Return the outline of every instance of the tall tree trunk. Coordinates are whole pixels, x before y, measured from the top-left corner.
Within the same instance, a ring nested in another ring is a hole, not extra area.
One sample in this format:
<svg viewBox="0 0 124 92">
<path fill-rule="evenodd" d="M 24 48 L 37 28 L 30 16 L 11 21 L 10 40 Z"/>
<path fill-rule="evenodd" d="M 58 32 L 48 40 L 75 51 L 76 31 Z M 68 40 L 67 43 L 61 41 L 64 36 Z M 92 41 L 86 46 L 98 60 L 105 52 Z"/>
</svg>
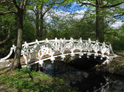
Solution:
<svg viewBox="0 0 124 92">
<path fill-rule="evenodd" d="M 21 68 L 20 60 L 22 45 L 22 38 L 23 24 L 23 9 L 18 9 L 17 16 L 17 24 L 18 28 L 17 37 L 17 44 L 15 53 L 14 58 L 13 64 L 12 65 L 12 69 Z"/>
<path fill-rule="evenodd" d="M 38 37 L 39 31 L 39 13 L 38 6 L 36 6 L 36 13 L 35 11 L 36 19 L 36 31 Z"/>
<path fill-rule="evenodd" d="M 43 25 L 43 16 L 44 18 L 43 11 L 43 0 L 42 2 L 40 12 L 40 16 L 39 20 L 40 22 L 39 27 L 39 31 L 37 32 L 37 36 L 41 38 L 42 40 L 43 36 L 43 28 L 44 30 Z"/>
<path fill-rule="evenodd" d="M 100 41 L 101 42 L 105 41 L 104 40 L 104 16 L 103 11 L 104 9 L 100 7 L 103 6 L 103 1 L 101 0 L 96 0 L 96 39 Z"/>
<path fill-rule="evenodd" d="M 98 12 L 99 7 L 98 4 L 99 6 L 98 0 L 96 0 L 96 39 L 99 40 L 99 27 L 98 29 L 99 24 L 98 26 L 99 20 L 98 21 L 99 16 L 98 18 L 99 10 Z"/>
<path fill-rule="evenodd" d="M 39 19 L 38 20 L 36 16 L 36 24 L 37 36 L 41 38 L 42 40 L 43 36 L 43 28 L 44 30 L 43 23 L 43 16 L 41 14 L 40 20 Z M 39 22 L 39 20 L 40 21 L 40 25 Z"/>
<path fill-rule="evenodd" d="M 43 25 L 43 17 L 41 16 L 39 21 L 39 19 L 37 20 L 36 18 L 36 22 L 39 22 L 40 20 L 40 24 L 38 23 L 36 23 L 37 35 L 39 37 L 42 39 L 43 37 L 43 28 L 44 30 Z"/>
<path fill-rule="evenodd" d="M 43 28 L 44 30 L 43 25 L 44 27 L 43 22 L 43 16 L 41 14 L 40 19 L 40 30 L 39 35 L 41 38 L 42 40 L 43 38 Z"/>
</svg>

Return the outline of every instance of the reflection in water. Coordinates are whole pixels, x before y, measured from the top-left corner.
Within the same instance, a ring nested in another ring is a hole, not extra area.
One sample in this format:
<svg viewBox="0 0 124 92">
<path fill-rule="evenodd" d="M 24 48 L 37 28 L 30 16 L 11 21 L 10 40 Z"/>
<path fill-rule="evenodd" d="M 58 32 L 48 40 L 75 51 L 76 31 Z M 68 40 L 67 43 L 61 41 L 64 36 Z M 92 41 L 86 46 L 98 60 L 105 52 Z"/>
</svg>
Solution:
<svg viewBox="0 0 124 92">
<path fill-rule="evenodd" d="M 50 63 L 45 63 L 43 67 L 43 72 L 50 75 L 54 77 L 58 77 L 64 80 L 67 84 L 72 86 L 73 87 L 79 88 L 78 89 L 78 91 L 81 92 L 124 92 L 124 81 L 123 77 L 119 77 L 118 75 L 118 77 L 114 75 L 109 75 L 101 74 L 96 72 L 90 71 L 79 70 L 62 63 L 58 63 L 56 62 L 52 64 Z"/>
</svg>

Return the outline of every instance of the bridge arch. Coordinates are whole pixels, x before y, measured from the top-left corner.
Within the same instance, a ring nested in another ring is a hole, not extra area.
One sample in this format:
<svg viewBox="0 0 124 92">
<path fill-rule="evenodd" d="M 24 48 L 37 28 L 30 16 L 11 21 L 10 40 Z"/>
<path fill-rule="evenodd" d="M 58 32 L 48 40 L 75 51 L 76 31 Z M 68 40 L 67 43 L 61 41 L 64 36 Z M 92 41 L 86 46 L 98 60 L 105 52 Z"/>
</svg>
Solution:
<svg viewBox="0 0 124 92">
<path fill-rule="evenodd" d="M 23 44 L 22 45 L 21 56 L 22 54 L 21 61 L 22 59 L 21 63 L 23 67 L 26 67 L 36 63 L 38 63 L 42 66 L 44 62 L 45 61 L 49 59 L 53 62 L 51 63 L 53 63 L 56 57 L 61 57 L 63 61 L 66 55 L 74 56 L 78 54 L 80 59 L 83 55 L 87 55 L 87 58 L 89 58 L 89 56 L 94 55 L 94 59 L 95 58 L 100 55 L 101 59 L 106 58 L 106 60 L 102 63 L 108 63 L 114 58 L 112 57 L 116 57 L 116 56 L 113 52 L 111 44 L 106 44 L 105 42 L 101 43 L 96 40 L 97 41 L 91 41 L 90 37 L 88 40 L 76 39 L 70 38 L 69 40 L 60 38 L 61 39 L 54 38 L 56 39 L 48 40 L 46 37 L 46 40 L 37 41 L 39 40 L 37 40 L 33 42 L 28 43 L 26 42 Z M 0 62 L 9 61 L 9 58 L 16 49 L 16 46 L 13 45 L 10 50 L 10 53 L 5 57 L 1 59 L 0 58 Z"/>
</svg>

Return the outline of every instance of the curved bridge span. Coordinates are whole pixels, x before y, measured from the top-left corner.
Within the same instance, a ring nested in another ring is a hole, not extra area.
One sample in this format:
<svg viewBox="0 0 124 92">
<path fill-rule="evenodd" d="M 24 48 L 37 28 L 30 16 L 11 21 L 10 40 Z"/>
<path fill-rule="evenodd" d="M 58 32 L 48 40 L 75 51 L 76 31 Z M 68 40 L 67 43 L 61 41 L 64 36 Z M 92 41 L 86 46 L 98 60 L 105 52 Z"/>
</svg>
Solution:
<svg viewBox="0 0 124 92">
<path fill-rule="evenodd" d="M 97 41 L 91 41 L 90 37 L 88 40 L 76 39 L 70 38 L 69 40 L 63 39 L 58 39 L 56 38 L 52 40 L 48 40 L 48 39 L 40 41 L 36 40 L 35 42 L 31 42 L 29 43 L 25 42 L 22 46 L 21 54 L 22 56 L 20 60 L 21 61 L 21 65 L 25 67 L 29 66 L 33 64 L 38 63 L 42 66 L 44 62 L 45 61 L 50 59 L 52 62 L 53 63 L 56 57 L 61 57 L 63 61 L 66 55 L 74 56 L 78 54 L 80 59 L 83 55 L 87 55 L 87 59 L 88 58 L 92 55 L 93 55 L 95 60 L 96 58 L 96 57 L 100 56 L 100 59 L 106 58 L 106 60 L 102 63 L 108 63 L 116 56 L 113 52 L 112 48 L 110 44 L 108 46 L 105 42 L 101 43 L 96 40 Z M 10 50 L 10 53 L 5 57 L 1 59 L 0 58 L 0 62 L 2 62 L 11 60 L 13 59 L 9 59 L 9 58 L 14 51 L 15 53 L 16 48 L 17 47 L 13 45 Z"/>
</svg>

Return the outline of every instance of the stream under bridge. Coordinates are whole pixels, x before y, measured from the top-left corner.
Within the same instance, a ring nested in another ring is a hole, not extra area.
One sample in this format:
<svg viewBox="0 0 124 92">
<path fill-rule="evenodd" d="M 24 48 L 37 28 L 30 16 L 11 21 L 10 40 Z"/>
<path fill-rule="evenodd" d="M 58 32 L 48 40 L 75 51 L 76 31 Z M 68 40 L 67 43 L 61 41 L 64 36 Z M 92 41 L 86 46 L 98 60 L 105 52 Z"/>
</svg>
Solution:
<svg viewBox="0 0 124 92">
<path fill-rule="evenodd" d="M 95 59 L 99 56 L 101 60 L 105 59 L 103 63 L 108 63 L 116 56 L 113 52 L 111 44 L 106 44 L 105 42 L 101 43 L 98 40 L 94 41 L 93 41 L 89 38 L 88 40 L 76 39 L 71 38 L 67 40 L 68 39 L 61 39 L 63 38 L 57 39 L 57 38 L 49 40 L 46 37 L 46 40 L 40 40 L 42 41 L 35 40 L 37 41 L 26 43 L 28 42 L 24 42 L 24 44 L 22 44 L 21 56 L 20 60 L 22 67 L 28 67 L 32 65 L 37 63 L 41 65 L 42 66 L 45 60 L 51 60 L 53 64 L 56 57 L 61 57 L 62 61 L 63 61 L 66 56 L 69 55 L 72 57 L 76 55 L 80 56 L 78 57 L 80 58 L 84 56 L 85 55 L 88 59 L 92 55 L 94 58 Z M 15 53 L 16 47 L 14 44 L 10 49 L 10 53 L 5 57 L 0 59 L 0 62 L 4 62 L 13 61 L 13 60 L 14 59 L 9 57 L 13 54 L 11 53 Z"/>
</svg>

